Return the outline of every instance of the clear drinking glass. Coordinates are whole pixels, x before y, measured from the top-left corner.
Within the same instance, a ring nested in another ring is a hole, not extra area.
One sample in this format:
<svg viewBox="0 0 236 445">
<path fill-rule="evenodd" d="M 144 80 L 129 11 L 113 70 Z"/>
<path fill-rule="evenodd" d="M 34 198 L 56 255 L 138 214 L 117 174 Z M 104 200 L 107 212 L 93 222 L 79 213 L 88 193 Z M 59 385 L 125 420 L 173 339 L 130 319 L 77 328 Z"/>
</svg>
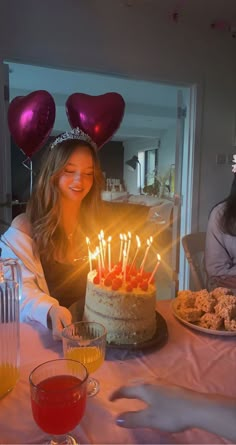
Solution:
<svg viewBox="0 0 236 445">
<path fill-rule="evenodd" d="M 0 399 L 13 389 L 19 378 L 20 352 L 20 336 L 19 329 L 20 325 L 19 318 L 19 302 L 21 294 L 21 271 L 17 260 L 0 258 Z"/>
<path fill-rule="evenodd" d="M 52 439 L 48 443 L 52 445 L 62 444 L 64 445 L 69 444 L 73 445 L 78 443 L 77 439 L 68 433 L 78 425 L 83 416 L 85 411 L 87 391 L 86 387 L 87 383 L 88 373 L 84 365 L 78 361 L 63 359 L 58 359 L 45 362 L 36 367 L 29 376 L 32 412 L 34 419 L 38 426 L 45 432 L 52 435 Z"/>
<path fill-rule="evenodd" d="M 82 321 L 73 323 L 63 329 L 62 334 L 64 357 L 79 361 L 83 363 L 89 372 L 89 376 L 87 388 L 87 393 L 88 397 L 96 395 L 99 390 L 100 386 L 98 381 L 90 376 L 90 374 L 97 370 L 103 363 L 105 357 L 106 341 L 106 329 L 102 324 L 95 322 L 90 322 Z"/>
</svg>

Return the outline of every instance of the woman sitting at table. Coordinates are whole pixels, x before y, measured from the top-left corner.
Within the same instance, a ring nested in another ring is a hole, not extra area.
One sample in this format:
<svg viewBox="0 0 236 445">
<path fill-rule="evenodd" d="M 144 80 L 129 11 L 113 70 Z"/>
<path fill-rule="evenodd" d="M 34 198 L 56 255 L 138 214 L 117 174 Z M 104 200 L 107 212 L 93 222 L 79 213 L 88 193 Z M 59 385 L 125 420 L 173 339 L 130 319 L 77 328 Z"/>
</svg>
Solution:
<svg viewBox="0 0 236 445">
<path fill-rule="evenodd" d="M 118 389 L 110 396 L 110 400 L 113 401 L 121 398 L 138 399 L 143 401 L 148 405 L 145 409 L 138 411 L 126 412 L 119 415 L 116 422 L 119 426 L 126 428 L 155 428 L 170 432 L 176 432 L 183 431 L 190 428 L 200 428 L 227 438 L 235 443 L 236 439 L 236 429 L 235 425 L 236 419 L 236 399 L 218 395 L 201 393 L 196 392 L 179 386 L 171 385 L 156 381 L 152 384 L 145 383 L 138 385 L 125 386 Z"/>
<path fill-rule="evenodd" d="M 216 205 L 212 210 L 209 218 L 206 237 L 205 260 L 205 264 L 208 277 L 208 285 L 209 289 L 213 289 L 217 287 L 225 287 L 231 289 L 236 295 L 236 170 L 234 171 L 234 177 L 229 196 L 223 201 Z M 234 165 L 232 169 L 236 168 Z"/>
<path fill-rule="evenodd" d="M 71 314 L 68 308 L 76 306 L 76 318 L 81 320 L 83 313 L 86 283 L 88 268 L 88 252 L 86 242 L 86 237 L 98 233 L 98 224 L 101 213 L 101 192 L 103 185 L 103 177 L 98 158 L 96 145 L 89 136 L 77 128 L 58 137 L 51 145 L 46 155 L 34 189 L 27 206 L 26 213 L 18 216 L 14 219 L 11 226 L 1 238 L 2 257 L 19 258 L 22 269 L 23 285 L 20 307 L 21 320 L 26 322 L 35 320 L 51 328 L 54 337 L 59 339 L 62 328 L 71 322 Z"/>
</svg>

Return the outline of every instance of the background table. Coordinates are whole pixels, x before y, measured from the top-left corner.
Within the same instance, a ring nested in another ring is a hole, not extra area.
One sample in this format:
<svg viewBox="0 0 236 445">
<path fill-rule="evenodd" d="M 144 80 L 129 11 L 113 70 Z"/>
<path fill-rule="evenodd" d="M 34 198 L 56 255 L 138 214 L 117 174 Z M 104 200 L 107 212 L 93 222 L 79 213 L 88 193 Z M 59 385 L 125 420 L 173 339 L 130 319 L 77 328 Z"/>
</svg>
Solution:
<svg viewBox="0 0 236 445">
<path fill-rule="evenodd" d="M 236 397 L 236 337 L 223 337 L 204 334 L 187 328 L 174 318 L 169 301 L 162 301 L 157 303 L 157 310 L 163 315 L 167 322 L 169 334 L 168 342 L 160 350 L 133 351 L 113 349 L 108 348 L 105 362 L 95 374 L 100 381 L 101 387 L 100 391 L 96 397 L 88 399 L 86 413 L 81 423 L 75 430 L 79 437 L 81 443 L 103 444 L 186 443 L 210 444 L 229 443 L 227 440 L 198 429 L 192 429 L 183 433 L 169 434 L 147 429 L 124 429 L 117 426 L 114 420 L 117 414 L 128 409 L 136 410 L 142 406 L 140 401 L 132 400 L 121 400 L 114 402 L 109 402 L 109 395 L 116 388 L 122 385 L 138 379 L 144 380 L 159 377 L 165 378 L 171 383 L 179 384 L 199 391 L 223 394 Z M 37 427 L 32 417 L 30 402 L 28 377 L 31 370 L 37 365 L 44 361 L 62 357 L 62 344 L 53 340 L 50 332 L 39 324 L 21 324 L 21 377 L 13 391 L 0 401 L 0 444 L 26 444 L 45 443 L 48 436 Z"/>
</svg>

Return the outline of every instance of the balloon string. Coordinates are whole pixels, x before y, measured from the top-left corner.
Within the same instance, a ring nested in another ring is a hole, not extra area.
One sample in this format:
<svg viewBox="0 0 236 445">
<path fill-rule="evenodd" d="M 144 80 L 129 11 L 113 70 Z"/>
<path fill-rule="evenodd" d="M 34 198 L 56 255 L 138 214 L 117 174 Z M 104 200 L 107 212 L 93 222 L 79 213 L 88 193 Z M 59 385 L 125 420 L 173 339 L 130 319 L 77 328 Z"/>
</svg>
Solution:
<svg viewBox="0 0 236 445">
<path fill-rule="evenodd" d="M 25 167 L 30 171 L 30 195 L 32 194 L 33 180 L 33 172 L 32 161 L 28 156 L 22 163 L 24 166 Z"/>
</svg>

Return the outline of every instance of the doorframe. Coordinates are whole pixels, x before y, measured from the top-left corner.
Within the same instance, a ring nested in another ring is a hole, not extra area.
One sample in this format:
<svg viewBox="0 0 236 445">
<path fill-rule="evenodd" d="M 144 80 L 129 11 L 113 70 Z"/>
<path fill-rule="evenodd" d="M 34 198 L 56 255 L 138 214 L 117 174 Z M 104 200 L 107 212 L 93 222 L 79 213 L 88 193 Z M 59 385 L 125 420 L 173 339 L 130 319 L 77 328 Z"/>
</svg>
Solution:
<svg viewBox="0 0 236 445">
<path fill-rule="evenodd" d="M 188 178 L 189 191 L 188 196 L 188 204 L 185 209 L 181 209 L 181 221 L 185 220 L 187 224 L 181 227 L 181 236 L 199 229 L 199 187 L 200 179 L 199 170 L 201 162 L 200 150 L 201 128 L 201 120 L 203 105 L 203 83 L 202 79 L 199 75 L 193 79 L 186 79 L 181 81 L 178 79 L 173 79 L 171 74 L 168 81 L 152 76 L 144 78 L 134 74 L 129 80 L 136 80 L 159 83 L 175 86 L 180 88 L 183 87 L 189 88 L 191 92 L 191 101 L 190 105 L 191 119 L 191 130 L 189 134 L 188 142 L 192 157 L 191 173 Z M 79 68 L 54 65 L 43 64 L 42 60 L 38 61 L 21 59 L 5 56 L 4 59 L 0 59 L 0 64 L 3 65 L 10 61 L 17 63 L 61 70 L 72 71 L 90 72 L 95 74 L 99 74 L 128 78 L 120 73 L 109 73 L 105 71 L 86 69 L 82 67 Z M 0 132 L 0 142 L 4 149 L 9 161 L 10 134 L 7 126 L 4 98 L 1 89 L 0 98 L 0 123 L 3 131 Z M 184 257 L 181 244 L 180 249 L 180 283 L 183 288 L 188 288 L 189 278 L 189 271 L 187 262 Z M 6 190 L 6 186 L 0 180 L 0 198 Z M 8 183 L 7 189 L 8 197 L 11 190 Z M 9 209 L 7 209 L 7 220 L 9 220 Z M 7 182 L 9 182 L 9 176 L 7 171 Z M 189 213 L 189 206 L 193 207 Z M 4 158 L 0 155 L 0 161 Z M 194 206 L 191 205 L 194 201 Z M 0 70 L 2 73 L 2 66 Z"/>
<path fill-rule="evenodd" d="M 0 136 L 0 183 L 0 233 L 4 232 L 11 222 L 12 218 L 12 204 L 11 193 L 12 189 L 11 184 L 11 161 L 10 138 L 10 133 L 8 129 L 7 115 L 7 111 L 9 102 L 9 72 L 8 67 L 0 58 L 0 129 L 1 127 Z"/>
<path fill-rule="evenodd" d="M 202 120 L 203 98 L 203 86 L 201 80 L 197 83 L 193 83 L 190 87 L 189 122 L 189 129 L 188 140 L 185 137 L 183 151 L 183 160 L 185 160 L 185 168 L 188 168 L 186 179 L 187 183 L 186 192 L 186 197 L 185 206 L 181 205 L 181 218 L 180 237 L 190 233 L 199 231 L 199 216 L 200 198 L 199 194 L 200 186 L 200 177 L 199 173 L 201 164 L 201 156 L 200 145 Z M 182 243 L 180 243 L 180 258 L 179 279 L 180 289 L 189 289 L 190 281 L 190 271 L 188 262 L 185 255 Z"/>
</svg>

